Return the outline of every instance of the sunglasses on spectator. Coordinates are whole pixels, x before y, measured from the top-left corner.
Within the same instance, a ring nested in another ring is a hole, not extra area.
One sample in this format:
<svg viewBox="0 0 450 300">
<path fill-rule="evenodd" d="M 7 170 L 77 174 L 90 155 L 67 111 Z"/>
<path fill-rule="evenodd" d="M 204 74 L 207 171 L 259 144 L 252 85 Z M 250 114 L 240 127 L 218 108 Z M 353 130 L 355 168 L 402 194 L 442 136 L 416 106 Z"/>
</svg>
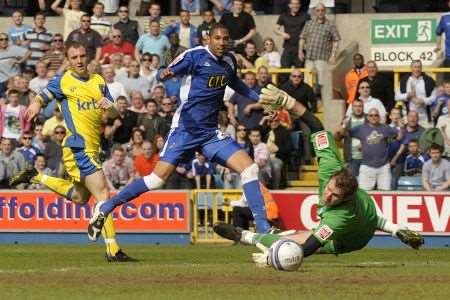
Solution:
<svg viewBox="0 0 450 300">
<path fill-rule="evenodd" d="M 92 21 L 88 20 L 81 20 L 81 22 L 85 23 L 89 23 Z"/>
<path fill-rule="evenodd" d="M 361 89 L 370 89 L 370 87 L 368 86 L 360 86 Z"/>
<path fill-rule="evenodd" d="M 64 40 L 62 39 L 54 39 L 53 42 L 61 42 Z"/>
<path fill-rule="evenodd" d="M 25 137 L 25 136 L 21 138 L 24 140 L 32 140 L 32 137 L 29 136 Z"/>
<path fill-rule="evenodd" d="M 300 78 L 303 76 L 301 75 L 291 75 L 291 77 L 296 78 Z"/>
<path fill-rule="evenodd" d="M 8 41 L 8 38 L 0 38 L 0 41 Z"/>
<path fill-rule="evenodd" d="M 120 38 L 123 36 L 119 35 L 114 35 L 111 37 L 116 38 Z"/>
<path fill-rule="evenodd" d="M 142 61 L 151 61 L 151 58 L 143 58 Z"/>
</svg>

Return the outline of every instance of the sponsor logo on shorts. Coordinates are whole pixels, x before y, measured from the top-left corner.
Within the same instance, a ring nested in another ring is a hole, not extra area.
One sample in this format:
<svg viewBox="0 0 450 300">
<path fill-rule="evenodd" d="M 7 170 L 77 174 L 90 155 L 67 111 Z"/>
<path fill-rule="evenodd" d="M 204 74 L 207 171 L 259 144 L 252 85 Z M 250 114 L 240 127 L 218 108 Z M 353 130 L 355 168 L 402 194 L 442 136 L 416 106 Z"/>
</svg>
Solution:
<svg viewBox="0 0 450 300">
<path fill-rule="evenodd" d="M 333 230 L 327 225 L 322 225 L 319 229 L 316 234 L 321 240 L 326 240 L 333 234 Z"/>
<path fill-rule="evenodd" d="M 317 134 L 315 138 L 315 143 L 316 145 L 318 150 L 321 150 L 329 147 L 329 143 L 328 136 L 326 132 L 322 132 L 322 133 Z"/>
</svg>

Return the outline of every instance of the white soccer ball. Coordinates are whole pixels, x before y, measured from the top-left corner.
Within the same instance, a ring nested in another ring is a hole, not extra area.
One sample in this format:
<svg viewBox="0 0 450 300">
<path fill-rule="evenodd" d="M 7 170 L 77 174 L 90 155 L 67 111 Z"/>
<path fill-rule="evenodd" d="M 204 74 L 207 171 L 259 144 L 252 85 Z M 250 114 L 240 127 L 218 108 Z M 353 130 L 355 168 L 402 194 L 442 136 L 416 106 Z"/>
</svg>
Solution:
<svg viewBox="0 0 450 300">
<path fill-rule="evenodd" d="M 274 269 L 280 271 L 296 271 L 300 266 L 304 257 L 303 250 L 300 244 L 292 240 L 286 239 L 281 239 L 272 244 L 268 251 L 269 251 L 269 262 Z"/>
</svg>

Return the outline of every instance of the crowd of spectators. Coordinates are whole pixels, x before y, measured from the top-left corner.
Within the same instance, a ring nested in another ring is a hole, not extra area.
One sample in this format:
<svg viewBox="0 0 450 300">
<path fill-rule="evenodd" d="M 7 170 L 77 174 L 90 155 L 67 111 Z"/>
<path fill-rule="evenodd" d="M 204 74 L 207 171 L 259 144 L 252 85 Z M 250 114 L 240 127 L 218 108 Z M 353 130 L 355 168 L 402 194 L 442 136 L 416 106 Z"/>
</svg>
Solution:
<svg viewBox="0 0 450 300">
<path fill-rule="evenodd" d="M 7 178 L 31 165 L 43 173 L 63 176 L 61 145 L 67 130 L 64 118 L 55 101 L 43 109 L 38 119 L 32 124 L 24 116 L 26 108 L 37 92 L 41 90 L 55 74 L 65 70 L 64 46 L 74 41 L 85 45 L 90 62 L 89 70 L 103 75 L 111 95 L 115 98 L 119 115 L 113 119 L 105 117 L 101 145 L 103 166 L 110 190 L 117 191 L 134 179 L 152 173 L 175 115 L 183 78 L 175 77 L 162 83 L 155 80 L 158 69 L 168 65 L 187 49 L 208 44 L 208 32 L 214 22 L 221 22 L 229 29 L 232 42 L 229 46 L 241 69 L 254 69 L 240 74 L 245 84 L 258 93 L 273 80 L 268 68 L 281 67 L 292 68 L 291 73 L 278 78 L 277 85 L 313 112 L 317 112 L 323 85 L 332 81 L 324 79 L 337 57 L 340 34 L 326 15 L 334 12 L 334 1 L 273 0 L 275 12 L 280 14 L 273 32 L 282 37 L 283 43 L 279 53 L 273 39 L 266 37 L 260 50 L 254 41 L 257 30 L 254 19 L 255 13 L 265 9 L 262 1 L 222 0 L 199 1 L 191 0 L 182 1 L 178 21 L 168 21 L 161 17 L 162 7 L 156 2 L 140 1 L 139 5 L 123 5 L 125 1 L 103 1 L 95 2 L 75 0 L 38 1 L 44 4 L 34 15 L 32 25 L 24 24 L 22 12 L 17 11 L 12 14 L 10 29 L 0 34 L 0 134 L 2 138 L 0 156 L 0 188 L 9 188 Z M 395 189 L 400 176 L 423 176 L 423 187 L 427 189 L 447 189 L 450 178 L 448 161 L 442 158 L 450 155 L 450 120 L 448 115 L 450 92 L 450 81 L 439 84 L 423 72 L 421 61 L 411 61 L 411 73 L 402 78 L 396 92 L 390 79 L 379 73 L 375 61 L 366 62 L 360 53 L 353 56 L 354 65 L 344 78 L 348 108 L 340 130 L 336 131 L 336 139 L 344 138 L 344 159 L 364 189 Z M 222 109 L 219 115 L 218 134 L 231 136 L 248 152 L 260 168 L 260 180 L 266 186 L 273 189 L 286 188 L 289 171 L 298 170 L 299 165 L 311 163 L 314 158 L 309 141 L 310 130 L 300 119 L 292 118 L 285 110 L 267 116 L 262 106 L 227 88 Z M 176 171 L 167 182 L 166 188 L 241 188 L 239 175 L 226 168 L 215 166 L 199 152 L 196 157 L 177 166 Z M 60 32 L 49 32 L 45 26 L 49 13 L 64 17 L 64 26 Z M 316 87 L 306 83 L 301 66 L 316 70 Z M 149 15 L 142 27 L 130 17 L 132 8 L 137 8 L 140 15 Z M 191 15 L 201 15 L 203 22 L 197 27 L 190 22 Z M 449 29 L 439 24 L 438 36 Z M 27 188 L 42 188 L 34 183 Z M 104 16 L 118 16 L 114 20 Z"/>
</svg>

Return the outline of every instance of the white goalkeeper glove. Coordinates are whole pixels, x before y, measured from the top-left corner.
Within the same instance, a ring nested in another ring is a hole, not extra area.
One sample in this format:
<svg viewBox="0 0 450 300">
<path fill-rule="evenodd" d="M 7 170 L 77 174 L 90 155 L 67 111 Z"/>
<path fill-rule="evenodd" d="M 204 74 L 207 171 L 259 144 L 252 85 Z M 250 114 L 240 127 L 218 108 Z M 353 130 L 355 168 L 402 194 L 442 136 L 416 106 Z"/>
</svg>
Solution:
<svg viewBox="0 0 450 300">
<path fill-rule="evenodd" d="M 263 106 L 268 105 L 272 106 L 273 110 L 277 110 L 281 108 L 286 108 L 288 111 L 294 107 L 296 100 L 291 96 L 284 91 L 279 89 L 270 83 L 267 87 L 262 89 L 260 96 L 259 101 Z"/>
<path fill-rule="evenodd" d="M 266 267 L 270 267 L 271 265 L 269 259 L 268 248 L 261 244 L 262 243 L 257 243 L 256 246 L 261 252 L 256 253 L 252 253 L 252 259 L 256 266 L 261 268 Z"/>
</svg>

